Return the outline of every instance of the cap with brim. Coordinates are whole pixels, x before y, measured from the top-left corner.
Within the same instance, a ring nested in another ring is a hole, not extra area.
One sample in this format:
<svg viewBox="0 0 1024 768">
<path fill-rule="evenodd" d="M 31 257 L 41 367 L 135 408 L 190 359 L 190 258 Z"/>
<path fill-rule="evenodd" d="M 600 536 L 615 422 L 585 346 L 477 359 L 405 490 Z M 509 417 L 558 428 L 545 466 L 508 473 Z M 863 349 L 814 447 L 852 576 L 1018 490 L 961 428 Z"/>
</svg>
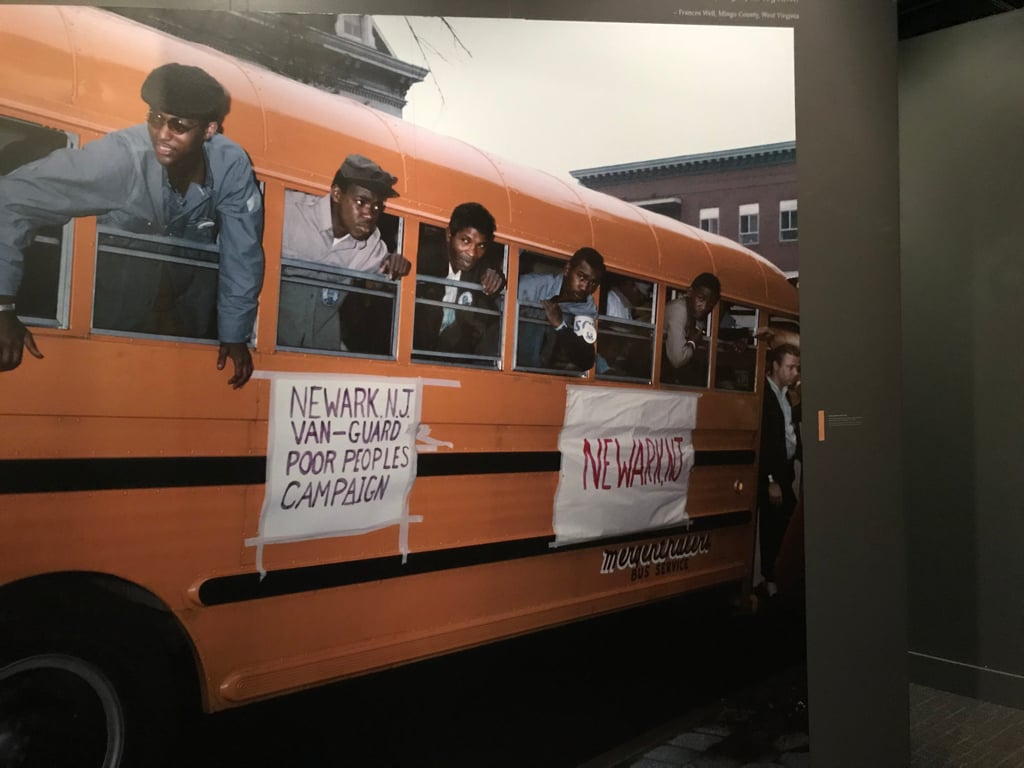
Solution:
<svg viewBox="0 0 1024 768">
<path fill-rule="evenodd" d="M 141 88 L 141 98 L 152 110 L 190 119 L 207 119 L 219 122 L 228 112 L 229 100 L 226 92 L 219 82 L 199 67 L 174 63 L 169 63 L 156 68 L 146 78 Z"/>
<path fill-rule="evenodd" d="M 386 198 L 400 196 L 394 188 L 397 178 L 384 170 L 373 161 L 363 155 L 353 154 L 347 157 L 337 173 L 346 183 L 357 184 L 366 188 Z"/>
</svg>

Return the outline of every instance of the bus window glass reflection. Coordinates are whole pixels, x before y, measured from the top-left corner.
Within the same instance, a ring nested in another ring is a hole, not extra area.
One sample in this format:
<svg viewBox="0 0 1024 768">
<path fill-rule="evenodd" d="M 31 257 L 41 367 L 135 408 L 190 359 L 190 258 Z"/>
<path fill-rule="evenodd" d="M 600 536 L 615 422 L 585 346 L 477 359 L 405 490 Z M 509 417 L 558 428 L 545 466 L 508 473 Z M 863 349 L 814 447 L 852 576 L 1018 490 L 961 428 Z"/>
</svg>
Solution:
<svg viewBox="0 0 1024 768">
<path fill-rule="evenodd" d="M 723 301 L 718 306 L 718 327 L 716 341 L 715 388 L 719 389 L 748 392 L 754 391 L 756 381 L 757 341 L 755 335 L 757 330 L 758 312 L 752 307 L 733 302 Z"/>
<path fill-rule="evenodd" d="M 63 225 L 44 225 L 36 231 L 33 241 L 24 249 L 23 276 L 15 299 L 19 316 L 32 325 L 55 326 L 66 327 L 68 280 L 70 269 L 70 237 L 73 221 Z M 75 145 L 74 139 L 64 132 L 17 120 L 0 116 L 0 176 L 5 175 L 28 163 L 46 156 L 56 149 Z"/>
<path fill-rule="evenodd" d="M 142 234 L 101 226 L 98 230 L 92 326 L 94 330 L 134 335 L 150 335 L 213 341 L 217 339 L 216 307 L 217 303 L 219 253 L 216 244 Z"/>
<path fill-rule="evenodd" d="M 655 286 L 651 282 L 615 273 L 607 273 L 602 284 L 597 349 L 596 373 L 598 378 L 646 383 L 650 381 L 653 362 L 654 338 L 654 318 L 653 299 Z"/>
</svg>

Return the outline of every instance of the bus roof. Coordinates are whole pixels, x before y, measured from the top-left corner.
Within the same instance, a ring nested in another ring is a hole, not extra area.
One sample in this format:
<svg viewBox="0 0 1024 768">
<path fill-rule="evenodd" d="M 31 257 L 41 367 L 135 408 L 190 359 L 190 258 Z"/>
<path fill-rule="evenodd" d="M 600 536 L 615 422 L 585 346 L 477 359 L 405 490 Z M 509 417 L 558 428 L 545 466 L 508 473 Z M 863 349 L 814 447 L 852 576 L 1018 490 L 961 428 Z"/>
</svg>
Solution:
<svg viewBox="0 0 1024 768">
<path fill-rule="evenodd" d="M 106 11 L 80 6 L 1 6 L 0 11 L 0 67 L 6 74 L 0 100 L 6 106 L 105 133 L 140 121 L 145 111 L 138 92 L 146 73 L 165 62 L 176 61 L 201 66 L 221 82 L 231 94 L 232 108 L 224 123 L 224 132 L 248 151 L 258 172 L 292 183 L 325 189 L 344 157 L 353 151 L 369 156 L 397 176 L 400 197 L 388 202 L 390 211 L 416 212 L 446 223 L 452 205 L 469 200 L 481 202 L 496 216 L 498 233 L 539 248 L 569 254 L 585 244 L 599 249 L 614 269 L 685 285 L 701 272 L 714 272 L 722 282 L 724 297 L 754 303 L 791 315 L 798 312 L 797 292 L 778 268 L 753 252 L 733 242 L 552 175 L 498 158 L 463 142 L 428 131 L 347 98 L 304 85 L 205 46 L 181 40 Z"/>
</svg>

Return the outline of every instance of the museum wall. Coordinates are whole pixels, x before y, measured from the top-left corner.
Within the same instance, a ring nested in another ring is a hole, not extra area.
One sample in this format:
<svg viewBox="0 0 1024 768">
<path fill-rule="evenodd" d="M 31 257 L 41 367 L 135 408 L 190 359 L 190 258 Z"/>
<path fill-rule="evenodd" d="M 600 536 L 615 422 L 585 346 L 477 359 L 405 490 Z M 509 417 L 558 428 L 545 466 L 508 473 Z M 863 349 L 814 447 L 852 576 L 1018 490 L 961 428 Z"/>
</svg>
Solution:
<svg viewBox="0 0 1024 768">
<path fill-rule="evenodd" d="M 1024 294 L 1024 247 L 1021 242 L 1024 189 L 1024 11 L 1014 11 L 905 41 L 900 46 L 899 72 L 903 443 L 908 572 L 910 680 L 988 700 L 1024 707 L 1024 562 L 1019 549 L 1024 537 L 1024 390 L 1024 361 L 1017 338 Z M 894 397 L 899 395 L 896 373 L 877 368 L 865 359 L 864 377 L 891 377 Z M 864 296 L 865 312 L 874 304 L 871 296 Z"/>
</svg>

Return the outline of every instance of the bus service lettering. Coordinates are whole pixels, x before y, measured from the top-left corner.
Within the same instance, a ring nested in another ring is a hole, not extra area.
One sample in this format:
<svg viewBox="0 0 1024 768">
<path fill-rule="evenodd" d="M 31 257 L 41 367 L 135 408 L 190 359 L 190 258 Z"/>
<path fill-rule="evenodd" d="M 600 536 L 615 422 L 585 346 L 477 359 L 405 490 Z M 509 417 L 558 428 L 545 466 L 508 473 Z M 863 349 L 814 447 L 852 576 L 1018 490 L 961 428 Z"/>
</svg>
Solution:
<svg viewBox="0 0 1024 768">
<path fill-rule="evenodd" d="M 690 558 L 711 552 L 711 537 L 709 533 L 704 533 L 665 538 L 657 542 L 627 545 L 613 549 L 605 549 L 602 554 L 601 574 L 609 574 L 623 570 L 629 570 L 635 573 L 638 569 L 644 569 L 653 564 L 658 575 L 668 573 L 679 569 L 668 564 L 685 561 Z"/>
</svg>

